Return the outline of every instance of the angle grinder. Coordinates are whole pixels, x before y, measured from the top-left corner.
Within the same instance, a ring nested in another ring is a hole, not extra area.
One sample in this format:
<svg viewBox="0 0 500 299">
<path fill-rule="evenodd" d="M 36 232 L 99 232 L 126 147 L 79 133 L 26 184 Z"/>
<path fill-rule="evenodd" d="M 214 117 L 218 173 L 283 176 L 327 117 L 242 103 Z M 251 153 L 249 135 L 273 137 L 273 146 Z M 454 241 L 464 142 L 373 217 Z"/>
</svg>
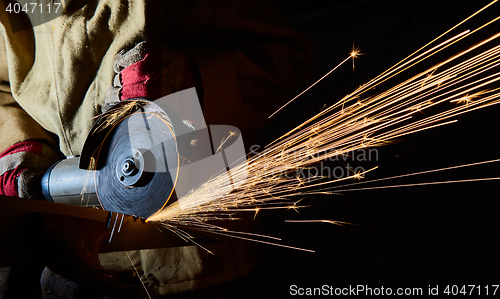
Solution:
<svg viewBox="0 0 500 299">
<path fill-rule="evenodd" d="M 246 161 L 243 143 L 237 128 L 229 126 L 206 126 L 195 89 L 192 88 L 164 97 L 153 102 L 145 99 L 132 99 L 121 102 L 110 108 L 98 118 L 85 142 L 81 155 L 69 157 L 53 165 L 42 178 L 42 192 L 46 200 L 73 205 L 101 207 L 106 210 L 146 218 L 160 210 L 170 201 L 176 200 L 189 192 L 223 170 L 229 178 L 231 168 Z M 180 103 L 188 107 L 191 119 L 196 119 L 196 128 L 177 113 Z M 209 137 L 223 139 L 225 132 L 230 132 L 235 138 L 221 147 Z"/>
</svg>

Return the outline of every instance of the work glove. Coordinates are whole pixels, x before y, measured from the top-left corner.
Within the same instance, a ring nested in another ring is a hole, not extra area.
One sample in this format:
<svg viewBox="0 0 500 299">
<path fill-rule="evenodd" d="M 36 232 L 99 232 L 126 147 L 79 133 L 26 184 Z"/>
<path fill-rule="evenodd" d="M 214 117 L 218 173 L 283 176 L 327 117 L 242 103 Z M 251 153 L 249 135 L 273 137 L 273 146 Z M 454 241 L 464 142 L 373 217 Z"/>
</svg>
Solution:
<svg viewBox="0 0 500 299">
<path fill-rule="evenodd" d="M 195 87 L 201 105 L 202 105 L 203 91 L 200 72 L 196 66 L 184 55 L 165 46 L 156 45 L 146 42 L 140 42 L 131 49 L 120 51 L 115 57 L 113 67 L 115 74 L 113 85 L 107 91 L 107 95 L 102 109 L 103 113 L 116 104 L 124 100 L 136 98 L 145 98 L 153 101 L 169 94 L 189 88 Z M 174 110 L 169 110 L 167 114 L 173 125 L 174 129 L 181 126 L 186 127 L 192 132 L 200 128 L 199 124 L 203 121 L 198 114 L 192 112 L 197 110 L 185 102 L 174 104 Z M 191 146 L 183 146 L 178 143 L 178 149 L 183 157 L 190 156 Z M 194 134 L 193 140 L 197 138 Z"/>
<path fill-rule="evenodd" d="M 0 195 L 4 195 L 16 197 L 27 198 L 43 199 L 41 188 L 41 179 L 46 170 L 53 164 L 58 161 L 60 157 L 57 152 L 47 145 L 37 141 L 30 140 L 17 143 L 7 148 L 4 152 L 0 154 Z"/>
<path fill-rule="evenodd" d="M 146 98 L 151 100 L 155 100 L 163 96 L 185 89 L 196 86 L 199 97 L 201 98 L 202 88 L 199 72 L 195 65 L 181 53 L 173 50 L 165 46 L 154 45 L 144 41 L 137 44 L 130 50 L 123 49 L 115 57 L 113 68 L 115 75 L 112 85 L 107 91 L 103 112 L 113 105 L 120 101 L 135 98 Z"/>
</svg>

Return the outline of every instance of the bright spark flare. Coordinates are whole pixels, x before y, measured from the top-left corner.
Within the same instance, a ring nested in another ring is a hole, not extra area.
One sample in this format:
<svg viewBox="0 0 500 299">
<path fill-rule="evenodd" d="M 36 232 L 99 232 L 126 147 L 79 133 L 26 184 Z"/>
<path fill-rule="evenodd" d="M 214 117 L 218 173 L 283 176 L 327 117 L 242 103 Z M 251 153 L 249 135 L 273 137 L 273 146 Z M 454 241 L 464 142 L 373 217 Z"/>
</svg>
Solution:
<svg viewBox="0 0 500 299">
<path fill-rule="evenodd" d="M 352 62 L 353 72 L 355 69 L 355 63 L 354 65 L 355 59 L 356 59 L 360 56 L 364 54 L 362 52 L 361 54 L 360 48 L 353 45 L 353 48 L 351 52 L 350 53 L 350 57 L 352 58 Z"/>
</svg>

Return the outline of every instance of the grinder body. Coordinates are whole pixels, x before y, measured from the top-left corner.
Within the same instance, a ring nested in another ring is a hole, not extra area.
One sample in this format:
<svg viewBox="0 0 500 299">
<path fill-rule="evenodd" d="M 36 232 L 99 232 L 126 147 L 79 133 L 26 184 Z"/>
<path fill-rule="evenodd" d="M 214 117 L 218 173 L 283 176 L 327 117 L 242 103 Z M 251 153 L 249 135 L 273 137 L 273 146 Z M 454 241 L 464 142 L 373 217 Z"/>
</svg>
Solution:
<svg viewBox="0 0 500 299">
<path fill-rule="evenodd" d="M 99 206 L 99 201 L 95 191 L 96 189 L 93 171 L 84 170 L 79 168 L 80 158 L 79 156 L 70 156 L 63 160 L 57 162 L 48 169 L 42 178 L 42 193 L 47 201 L 73 205 L 90 206 L 92 207 Z"/>
<path fill-rule="evenodd" d="M 46 200 L 58 203 L 94 207 L 101 207 L 106 210 L 145 218 L 162 209 L 173 193 L 178 167 L 178 157 L 175 138 L 171 120 L 159 106 L 146 99 L 131 99 L 117 104 L 101 115 L 95 123 L 84 145 L 81 156 L 71 156 L 54 164 L 44 175 L 41 182 L 42 192 Z"/>
</svg>

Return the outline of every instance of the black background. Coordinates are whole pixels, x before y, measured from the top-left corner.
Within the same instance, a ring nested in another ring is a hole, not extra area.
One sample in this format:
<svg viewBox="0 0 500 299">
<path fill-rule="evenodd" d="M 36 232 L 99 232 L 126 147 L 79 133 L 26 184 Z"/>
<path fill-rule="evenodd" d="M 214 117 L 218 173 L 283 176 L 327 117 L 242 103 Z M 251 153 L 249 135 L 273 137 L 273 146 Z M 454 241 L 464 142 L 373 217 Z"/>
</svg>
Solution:
<svg viewBox="0 0 500 299">
<path fill-rule="evenodd" d="M 300 214 L 290 211 L 261 213 L 259 217 L 261 232 L 283 238 L 284 244 L 313 249 L 317 253 L 311 253 L 269 246 L 262 246 L 260 266 L 248 277 L 198 293 L 180 296 L 213 295 L 222 298 L 277 298 L 286 297 L 292 284 L 302 287 L 321 287 L 324 283 L 336 287 L 363 284 L 373 287 L 422 287 L 470 284 L 500 284 L 500 265 L 498 236 L 500 229 L 498 218 L 500 193 L 496 181 L 466 183 L 349 192 L 341 195 L 310 197 L 301 202 L 312 207 L 300 210 Z M 490 1 L 450 1 L 446 0 L 424 1 L 361 0 L 353 1 L 283 0 L 280 4 L 284 16 L 295 30 L 310 38 L 315 47 L 316 61 L 315 78 L 319 78 L 348 56 L 353 44 L 360 47 L 364 55 L 357 60 L 354 73 L 351 64 L 346 64 L 281 112 L 267 129 L 270 136 L 277 137 L 295 125 L 320 111 L 325 103 L 333 103 L 394 64 L 485 5 Z M 481 111 L 468 113 L 458 118 L 455 124 L 399 138 L 396 143 L 379 148 L 378 170 L 367 178 L 371 179 L 499 158 L 500 107 L 494 106 Z M 417 183 L 459 179 L 498 177 L 498 163 L 401 180 L 393 183 Z M 325 223 L 285 223 L 283 219 L 326 219 L 343 221 L 358 224 L 347 228 Z M 497 16 L 500 5 L 496 4 L 462 29 L 473 28 Z M 498 23 L 475 36 L 478 40 L 499 31 Z M 379 186 L 394 182 L 380 182 Z"/>
</svg>

